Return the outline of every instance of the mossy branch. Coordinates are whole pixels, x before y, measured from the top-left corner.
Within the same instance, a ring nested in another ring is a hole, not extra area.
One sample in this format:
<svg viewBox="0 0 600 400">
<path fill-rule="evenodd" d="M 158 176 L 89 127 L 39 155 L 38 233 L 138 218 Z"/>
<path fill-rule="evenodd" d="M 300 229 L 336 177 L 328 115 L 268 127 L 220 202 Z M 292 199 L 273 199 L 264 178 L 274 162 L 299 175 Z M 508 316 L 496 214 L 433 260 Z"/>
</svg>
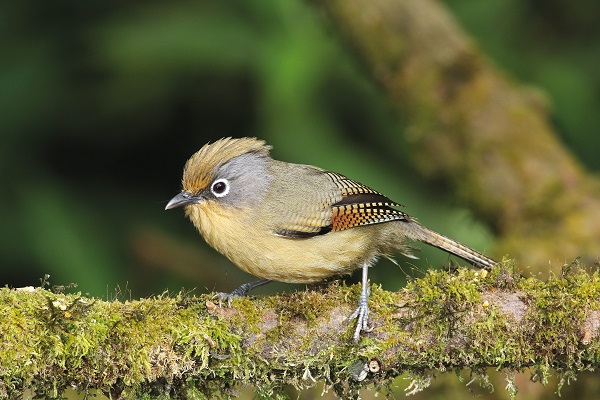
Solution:
<svg viewBox="0 0 600 400">
<path fill-rule="evenodd" d="M 516 372 L 528 367 L 543 382 L 552 369 L 566 376 L 597 367 L 600 359 L 600 276 L 597 271 L 590 273 L 576 265 L 566 266 L 561 276 L 553 276 L 545 282 L 516 275 L 506 261 L 491 272 L 461 268 L 456 271 L 430 271 L 397 292 L 387 292 L 373 285 L 370 303 L 372 331 L 364 334 L 358 346 L 351 342 L 352 328 L 346 319 L 355 305 L 359 292 L 359 286 L 348 287 L 336 283 L 295 293 L 238 299 L 229 308 L 213 303 L 209 294 L 195 297 L 182 293 L 132 301 L 103 301 L 74 294 L 60 294 L 40 288 L 18 289 L 0 288 L 0 398 L 15 398 L 27 390 L 41 397 L 58 397 L 68 386 L 83 391 L 97 389 L 114 398 L 200 398 L 230 394 L 236 385 L 252 384 L 263 394 L 274 395 L 284 386 L 309 387 L 322 380 L 345 398 L 353 396 L 358 388 L 375 382 L 376 387 L 383 388 L 389 379 L 408 371 L 414 379 L 414 390 L 421 390 L 435 373 L 465 369 L 484 374 L 486 366 Z"/>
</svg>

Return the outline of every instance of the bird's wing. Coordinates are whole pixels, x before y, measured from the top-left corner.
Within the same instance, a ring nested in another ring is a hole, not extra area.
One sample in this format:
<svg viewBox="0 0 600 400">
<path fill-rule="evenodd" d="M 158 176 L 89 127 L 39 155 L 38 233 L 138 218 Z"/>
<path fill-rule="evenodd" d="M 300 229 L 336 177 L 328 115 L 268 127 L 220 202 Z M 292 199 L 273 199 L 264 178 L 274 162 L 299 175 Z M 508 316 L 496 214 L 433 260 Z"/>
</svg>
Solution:
<svg viewBox="0 0 600 400">
<path fill-rule="evenodd" d="M 331 205 L 332 213 L 330 220 L 333 232 L 358 226 L 374 224 L 395 220 L 405 220 L 409 219 L 408 215 L 394 208 L 395 207 L 402 207 L 402 205 L 391 200 L 380 193 L 358 182 L 352 180 L 342 175 L 331 172 L 325 173 L 339 189 L 342 195 L 341 200 Z"/>
<path fill-rule="evenodd" d="M 402 206 L 380 193 L 362 184 L 337 173 L 315 169 L 311 177 L 313 185 L 302 190 L 284 190 L 279 191 L 280 196 L 284 191 L 294 196 L 295 201 L 286 201 L 285 221 L 280 219 L 274 231 L 277 235 L 293 238 L 306 238 L 360 226 L 380 223 L 395 220 L 410 220 L 408 215 L 394 208 Z"/>
</svg>

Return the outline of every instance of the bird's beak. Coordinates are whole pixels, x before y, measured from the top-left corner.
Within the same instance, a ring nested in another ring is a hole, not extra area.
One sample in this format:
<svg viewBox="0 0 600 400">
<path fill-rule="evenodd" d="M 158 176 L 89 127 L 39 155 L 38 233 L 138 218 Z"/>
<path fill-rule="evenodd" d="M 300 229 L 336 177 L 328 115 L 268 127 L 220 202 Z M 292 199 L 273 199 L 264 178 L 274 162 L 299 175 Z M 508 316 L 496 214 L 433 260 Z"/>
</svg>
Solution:
<svg viewBox="0 0 600 400">
<path fill-rule="evenodd" d="M 194 196 L 190 194 L 190 193 L 186 191 L 182 191 L 182 192 L 178 194 L 169 201 L 165 208 L 165 210 L 181 207 L 191 204 L 197 203 L 202 200 L 202 196 Z"/>
</svg>

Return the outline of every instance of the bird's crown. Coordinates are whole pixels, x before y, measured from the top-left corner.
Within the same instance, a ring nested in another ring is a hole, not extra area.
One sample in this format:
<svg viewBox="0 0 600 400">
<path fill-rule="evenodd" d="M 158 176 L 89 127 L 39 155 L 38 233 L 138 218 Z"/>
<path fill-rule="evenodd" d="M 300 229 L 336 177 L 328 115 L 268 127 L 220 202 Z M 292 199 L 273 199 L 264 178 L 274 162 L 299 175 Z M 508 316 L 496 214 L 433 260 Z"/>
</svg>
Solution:
<svg viewBox="0 0 600 400">
<path fill-rule="evenodd" d="M 192 193 L 202 190 L 208 186 L 215 178 L 216 171 L 223 165 L 234 158 L 241 155 L 251 153 L 256 153 L 268 156 L 271 146 L 266 145 L 265 141 L 254 138 L 235 138 L 227 137 L 205 145 L 188 160 L 184 168 L 184 172 L 182 182 L 183 189 Z"/>
</svg>

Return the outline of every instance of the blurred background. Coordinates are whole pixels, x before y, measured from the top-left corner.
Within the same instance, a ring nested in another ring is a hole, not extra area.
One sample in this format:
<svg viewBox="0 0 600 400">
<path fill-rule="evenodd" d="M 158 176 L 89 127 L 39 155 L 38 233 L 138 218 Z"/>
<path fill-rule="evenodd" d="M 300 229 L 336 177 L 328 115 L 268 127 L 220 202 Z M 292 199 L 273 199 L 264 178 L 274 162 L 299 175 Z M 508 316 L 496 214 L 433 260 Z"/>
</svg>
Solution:
<svg viewBox="0 0 600 400">
<path fill-rule="evenodd" d="M 422 180 L 414 173 L 401 142 L 390 148 L 371 138 L 390 132 L 403 141 L 401 120 L 367 72 L 340 41 L 324 17 L 302 0 L 105 2 L 94 0 L 52 2 L 28 0 L 0 3 L 1 54 L 0 63 L 0 284 L 13 287 L 37 285 L 46 273 L 54 285 L 76 284 L 80 292 L 103 298 L 136 298 L 163 292 L 197 288 L 197 293 L 215 290 L 228 291 L 252 279 L 206 245 L 180 210 L 164 211 L 165 203 L 180 190 L 181 171 L 187 158 L 207 142 L 226 136 L 258 136 L 274 146 L 273 156 L 286 161 L 318 165 L 363 182 L 406 206 L 406 211 L 426 225 L 484 252 L 494 242 L 490 231 L 442 189 Z M 551 97 L 553 124 L 567 145 L 592 172 L 600 169 L 600 26 L 600 3 L 594 0 L 575 1 L 503 0 L 486 1 L 449 0 L 444 3 L 481 48 L 505 73 L 523 84 L 540 87 Z M 420 246 L 419 261 L 399 257 L 400 267 L 384 261 L 372 270 L 371 279 L 392 291 L 427 268 L 448 266 L 447 254 Z M 300 285 L 272 285 L 256 292 L 303 289 Z M 494 396 L 507 398 L 500 384 Z M 574 399 L 590 394 L 579 390 Z"/>
</svg>

